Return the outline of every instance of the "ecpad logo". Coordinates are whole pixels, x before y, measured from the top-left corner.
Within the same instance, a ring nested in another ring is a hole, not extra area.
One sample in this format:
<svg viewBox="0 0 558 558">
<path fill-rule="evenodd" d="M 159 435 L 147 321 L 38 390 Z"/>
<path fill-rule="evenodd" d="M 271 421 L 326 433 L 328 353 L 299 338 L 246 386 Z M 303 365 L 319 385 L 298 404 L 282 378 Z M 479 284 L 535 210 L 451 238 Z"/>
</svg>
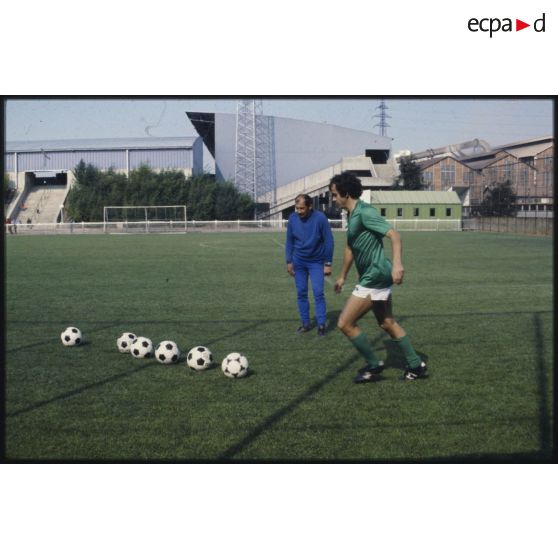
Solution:
<svg viewBox="0 0 558 558">
<path fill-rule="evenodd" d="M 488 32 L 491 39 L 493 34 L 500 31 L 505 32 L 513 32 L 514 30 L 511 18 L 484 18 L 480 19 L 472 18 L 468 22 L 468 29 L 472 32 Z M 533 24 L 533 28 L 535 32 L 545 32 L 545 13 L 543 13 L 541 18 L 536 19 Z M 515 19 L 515 32 L 520 31 L 528 27 L 532 25 L 519 19 Z"/>
</svg>

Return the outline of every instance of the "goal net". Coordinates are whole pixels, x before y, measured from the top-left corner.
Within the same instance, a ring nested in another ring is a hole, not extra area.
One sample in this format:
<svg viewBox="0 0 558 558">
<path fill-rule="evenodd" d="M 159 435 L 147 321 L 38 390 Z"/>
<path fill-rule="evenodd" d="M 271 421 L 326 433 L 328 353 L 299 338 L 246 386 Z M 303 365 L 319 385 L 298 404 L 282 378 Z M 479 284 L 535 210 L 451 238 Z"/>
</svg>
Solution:
<svg viewBox="0 0 558 558">
<path fill-rule="evenodd" d="M 187 209 L 185 205 L 162 206 L 153 205 L 149 206 L 104 206 L 104 232 L 112 232 L 129 233 L 138 232 L 142 233 L 169 232 L 185 232 L 187 229 Z"/>
</svg>

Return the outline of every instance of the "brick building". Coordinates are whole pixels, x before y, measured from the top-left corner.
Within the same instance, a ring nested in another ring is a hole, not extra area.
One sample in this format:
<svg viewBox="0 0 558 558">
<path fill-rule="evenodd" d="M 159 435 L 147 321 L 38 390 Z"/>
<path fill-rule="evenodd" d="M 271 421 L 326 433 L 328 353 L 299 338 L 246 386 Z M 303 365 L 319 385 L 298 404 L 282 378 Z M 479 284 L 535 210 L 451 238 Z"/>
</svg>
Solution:
<svg viewBox="0 0 558 558">
<path fill-rule="evenodd" d="M 467 155 L 458 153 L 449 146 L 447 150 L 443 148 L 411 155 L 422 171 L 422 178 L 428 189 L 435 191 L 453 190 L 458 193 L 463 203 L 465 216 L 481 203 L 487 191 L 496 185 L 509 181 L 516 197 L 518 216 L 552 216 L 554 199 L 553 167 L 554 155 L 554 142 L 552 137 L 544 137 L 496 147 L 483 152 Z"/>
</svg>

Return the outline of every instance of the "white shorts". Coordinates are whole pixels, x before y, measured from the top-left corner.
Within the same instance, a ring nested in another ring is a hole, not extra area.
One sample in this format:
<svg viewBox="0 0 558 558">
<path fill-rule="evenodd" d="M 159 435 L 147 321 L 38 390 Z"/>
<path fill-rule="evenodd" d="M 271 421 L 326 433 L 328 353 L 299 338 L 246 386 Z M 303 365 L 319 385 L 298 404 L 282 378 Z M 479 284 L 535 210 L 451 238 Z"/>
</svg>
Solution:
<svg viewBox="0 0 558 558">
<path fill-rule="evenodd" d="M 357 284 L 355 288 L 351 294 L 359 298 L 366 298 L 370 297 L 372 301 L 377 300 L 383 301 L 387 300 L 391 294 L 391 287 L 380 289 L 368 288 Z"/>
</svg>

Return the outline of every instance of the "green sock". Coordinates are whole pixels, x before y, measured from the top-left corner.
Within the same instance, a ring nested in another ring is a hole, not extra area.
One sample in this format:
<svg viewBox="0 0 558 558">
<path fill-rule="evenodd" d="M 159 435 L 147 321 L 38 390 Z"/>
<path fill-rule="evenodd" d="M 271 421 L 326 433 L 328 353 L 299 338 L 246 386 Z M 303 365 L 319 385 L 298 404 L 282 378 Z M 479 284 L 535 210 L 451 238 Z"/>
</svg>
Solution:
<svg viewBox="0 0 558 558">
<path fill-rule="evenodd" d="M 420 365 L 422 361 L 413 348 L 410 341 L 408 334 L 402 337 L 394 340 L 396 342 L 403 353 L 409 367 L 414 368 Z"/>
<path fill-rule="evenodd" d="M 364 332 L 361 332 L 359 335 L 353 338 L 349 338 L 350 341 L 357 350 L 365 359 L 368 365 L 372 367 L 376 367 L 379 365 L 379 361 L 375 355 L 367 338 Z"/>
</svg>

